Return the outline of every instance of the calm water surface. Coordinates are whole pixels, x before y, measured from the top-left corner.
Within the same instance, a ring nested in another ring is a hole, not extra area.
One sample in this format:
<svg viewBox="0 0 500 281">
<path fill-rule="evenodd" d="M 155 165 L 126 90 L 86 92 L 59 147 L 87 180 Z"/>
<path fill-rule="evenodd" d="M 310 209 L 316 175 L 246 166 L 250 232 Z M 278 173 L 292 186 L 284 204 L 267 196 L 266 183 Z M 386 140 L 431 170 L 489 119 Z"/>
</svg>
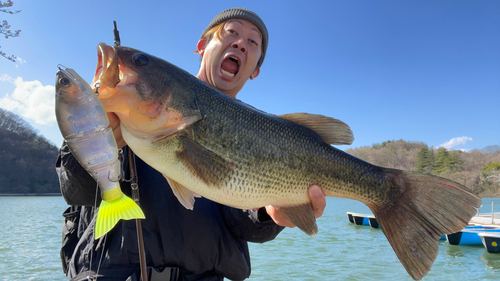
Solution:
<svg viewBox="0 0 500 281">
<path fill-rule="evenodd" d="M 263 244 L 250 244 L 253 272 L 249 280 L 412 280 L 401 265 L 385 237 L 379 229 L 363 226 L 356 226 L 348 222 L 345 211 L 368 213 L 368 208 L 359 202 L 345 199 L 329 198 L 324 216 L 318 220 L 320 232 L 315 238 L 311 238 L 297 229 L 286 229 L 273 241 Z M 62 271 L 59 253 L 61 238 L 62 213 L 67 207 L 62 197 L 0 197 L 0 280 L 66 280 Z M 483 247 L 450 246 L 446 241 L 439 243 L 440 252 L 436 261 L 430 272 L 423 280 L 500 280 L 500 255 L 488 254 Z M 500 199 L 483 199 L 483 211 L 491 211 L 491 202 L 495 201 L 496 211 L 500 211 Z"/>
</svg>

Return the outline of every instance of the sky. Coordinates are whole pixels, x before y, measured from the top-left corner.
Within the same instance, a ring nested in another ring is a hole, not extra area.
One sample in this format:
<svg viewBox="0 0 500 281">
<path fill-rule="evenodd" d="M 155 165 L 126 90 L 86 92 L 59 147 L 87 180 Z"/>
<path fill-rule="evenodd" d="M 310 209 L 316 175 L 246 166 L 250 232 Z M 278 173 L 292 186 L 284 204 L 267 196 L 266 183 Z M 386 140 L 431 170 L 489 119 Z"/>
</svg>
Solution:
<svg viewBox="0 0 500 281">
<path fill-rule="evenodd" d="M 0 20 L 7 20 L 13 30 L 22 30 L 17 38 L 0 38 L 0 51 L 19 57 L 15 63 L 0 57 L 0 107 L 22 116 L 41 134 L 58 146 L 62 143 L 54 112 L 55 91 L 54 84 L 58 64 L 72 68 L 90 83 L 94 75 L 97 62 L 97 43 L 102 42 L 113 45 L 113 21 L 117 21 L 122 45 L 138 49 L 166 60 L 196 75 L 199 67 L 199 56 L 193 52 L 202 32 L 214 16 L 224 9 L 241 6 L 254 11 L 263 19 L 269 31 L 269 48 L 258 78 L 248 82 L 238 96 L 242 101 L 272 114 L 304 112 L 334 117 L 347 123 L 352 129 L 355 139 L 352 145 L 338 147 L 343 149 L 367 146 L 389 140 L 421 141 L 430 146 L 464 150 L 481 149 L 489 145 L 500 145 L 500 0 L 466 1 L 404 1 L 400 0 L 314 1 L 192 1 L 61 1 L 15 0 L 12 10 L 22 10 L 16 14 L 0 13 Z"/>
</svg>

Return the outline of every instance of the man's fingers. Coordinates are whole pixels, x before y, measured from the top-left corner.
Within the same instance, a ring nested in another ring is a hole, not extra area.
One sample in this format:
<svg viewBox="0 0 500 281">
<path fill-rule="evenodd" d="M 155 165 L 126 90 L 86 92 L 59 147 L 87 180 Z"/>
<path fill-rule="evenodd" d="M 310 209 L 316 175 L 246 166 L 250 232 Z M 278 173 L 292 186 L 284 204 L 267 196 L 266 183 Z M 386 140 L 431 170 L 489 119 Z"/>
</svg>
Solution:
<svg viewBox="0 0 500 281">
<path fill-rule="evenodd" d="M 120 126 L 120 121 L 118 117 L 115 113 L 109 112 L 107 114 L 110 125 L 109 125 L 113 130 Z"/>
<path fill-rule="evenodd" d="M 308 188 L 308 193 L 315 215 L 316 219 L 317 218 L 321 217 L 323 213 L 326 206 L 326 198 L 324 193 L 322 189 L 317 185 L 313 185 Z"/>
<path fill-rule="evenodd" d="M 118 148 L 123 148 L 126 144 L 126 143 L 123 138 L 121 132 L 120 121 L 118 117 L 115 113 L 109 112 L 107 114 L 109 122 L 110 122 L 109 126 L 113 131 L 114 136 L 116 140 Z"/>
<path fill-rule="evenodd" d="M 311 201 L 311 204 L 316 218 L 321 217 L 323 213 L 326 206 L 326 198 L 324 193 L 322 189 L 317 185 L 313 185 L 308 188 L 308 195 Z M 277 225 L 293 228 L 295 225 L 285 217 L 281 211 L 278 210 L 280 209 L 270 205 L 265 207 L 267 212 Z"/>
<path fill-rule="evenodd" d="M 268 214 L 273 220 L 276 224 L 281 226 L 293 228 L 296 226 L 291 222 L 276 208 L 273 206 L 269 205 L 265 207 Z"/>
</svg>

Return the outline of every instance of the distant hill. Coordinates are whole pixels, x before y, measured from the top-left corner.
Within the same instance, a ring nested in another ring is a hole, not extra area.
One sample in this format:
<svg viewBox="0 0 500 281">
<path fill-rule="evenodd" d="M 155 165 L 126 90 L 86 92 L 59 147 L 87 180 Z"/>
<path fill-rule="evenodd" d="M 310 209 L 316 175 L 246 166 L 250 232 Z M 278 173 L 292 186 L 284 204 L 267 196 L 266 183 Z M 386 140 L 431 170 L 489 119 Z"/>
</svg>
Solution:
<svg viewBox="0 0 500 281">
<path fill-rule="evenodd" d="M 13 113 L 6 110 L 0 109 L 0 194 L 22 194 L 35 193 L 39 194 L 50 193 L 60 193 L 59 183 L 55 169 L 55 162 L 57 158 L 58 148 L 44 137 L 38 134 L 34 128 L 30 125 L 21 117 Z"/>
<path fill-rule="evenodd" d="M 489 146 L 488 146 L 482 149 L 481 151 L 487 153 L 493 153 L 500 152 L 500 146 L 498 145 L 491 145 Z"/>
<path fill-rule="evenodd" d="M 449 151 L 444 148 L 433 148 L 422 142 L 412 142 L 401 140 L 393 140 L 375 144 L 368 148 L 368 146 L 346 150 L 346 152 L 366 161 L 379 166 L 421 172 L 436 175 L 462 183 L 473 192 L 483 197 L 500 197 L 500 147 L 497 145 L 492 145 L 480 150 L 474 150 L 466 152 L 453 150 Z"/>
</svg>

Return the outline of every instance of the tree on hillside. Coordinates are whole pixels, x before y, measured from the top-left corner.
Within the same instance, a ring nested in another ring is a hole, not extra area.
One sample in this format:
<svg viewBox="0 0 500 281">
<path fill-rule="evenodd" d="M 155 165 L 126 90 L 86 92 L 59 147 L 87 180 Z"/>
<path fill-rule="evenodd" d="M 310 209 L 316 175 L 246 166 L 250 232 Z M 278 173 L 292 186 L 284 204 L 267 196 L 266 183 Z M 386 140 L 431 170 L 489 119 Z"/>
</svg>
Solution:
<svg viewBox="0 0 500 281">
<path fill-rule="evenodd" d="M 499 181 L 500 179 L 500 162 L 490 162 L 482 168 L 482 172 L 484 176 L 484 177 L 493 179 L 491 180 L 493 181 Z"/>
<path fill-rule="evenodd" d="M 482 151 L 486 153 L 500 153 L 500 146 L 498 145 L 491 145 L 486 147 L 482 150 Z"/>
<path fill-rule="evenodd" d="M 400 140 L 396 141 L 387 141 L 368 147 L 368 146 L 352 149 L 347 149 L 346 152 L 366 161 L 380 166 L 408 170 L 416 170 L 420 172 L 429 173 L 455 181 L 464 185 L 473 192 L 484 197 L 495 197 L 500 196 L 500 182 L 498 182 L 500 174 L 500 153 L 495 146 L 491 146 L 486 149 L 480 150 L 474 150 L 466 152 L 458 151 L 447 151 L 445 148 L 441 149 L 439 162 L 437 159 L 437 151 L 422 142 L 411 142 Z M 438 168 L 439 174 L 433 169 Z"/>
<path fill-rule="evenodd" d="M 384 167 L 406 170 L 414 170 L 418 152 L 424 147 L 428 146 L 422 142 L 415 142 L 400 140 L 389 140 L 382 143 L 373 144 L 372 147 L 365 147 L 345 150 L 346 152 L 373 164 Z"/>
<path fill-rule="evenodd" d="M 433 173 L 434 165 L 434 155 L 433 150 L 428 148 L 429 147 L 423 147 L 419 152 L 417 155 L 417 160 L 415 166 L 415 171 L 427 174 L 431 174 Z"/>
<path fill-rule="evenodd" d="M 496 162 L 491 162 L 484 166 L 481 170 L 481 177 L 484 184 L 483 185 L 483 189 L 485 190 L 489 190 L 494 194 L 498 194 L 500 183 L 500 161 Z"/>
<path fill-rule="evenodd" d="M 7 20 L 2 20 L 2 21 L 0 25 L 0 33 L 3 34 L 6 39 L 10 37 L 18 37 L 21 30 L 16 30 L 12 32 L 10 28 L 11 27 L 8 23 Z M 13 10 L 9 9 L 13 6 L 13 2 L 12 0 L 8 0 L 4 2 L 0 1 L 0 12 L 3 12 L 9 14 L 15 14 L 20 12 L 20 10 Z M 0 55 L 11 61 L 15 62 L 17 57 L 13 55 L 8 56 L 5 52 L 0 51 Z"/>
<path fill-rule="evenodd" d="M 462 151 L 453 151 L 449 152 L 446 148 L 441 147 L 437 151 L 434 164 L 434 174 L 438 175 L 448 171 L 451 172 L 456 172 L 462 170 L 463 166 L 463 161 L 459 159 L 458 155 Z"/>
<path fill-rule="evenodd" d="M 21 117 L 6 110 L 0 109 L 0 193 L 59 193 L 59 188 L 58 179 L 54 167 L 57 157 L 58 151 L 57 147 L 40 134 L 34 129 Z"/>
<path fill-rule="evenodd" d="M 0 128 L 3 128 L 11 132 L 15 133 L 19 135 L 28 137 L 34 134 L 36 135 L 36 132 L 34 128 L 20 116 L 15 114 L 11 112 L 0 108 Z"/>
</svg>

